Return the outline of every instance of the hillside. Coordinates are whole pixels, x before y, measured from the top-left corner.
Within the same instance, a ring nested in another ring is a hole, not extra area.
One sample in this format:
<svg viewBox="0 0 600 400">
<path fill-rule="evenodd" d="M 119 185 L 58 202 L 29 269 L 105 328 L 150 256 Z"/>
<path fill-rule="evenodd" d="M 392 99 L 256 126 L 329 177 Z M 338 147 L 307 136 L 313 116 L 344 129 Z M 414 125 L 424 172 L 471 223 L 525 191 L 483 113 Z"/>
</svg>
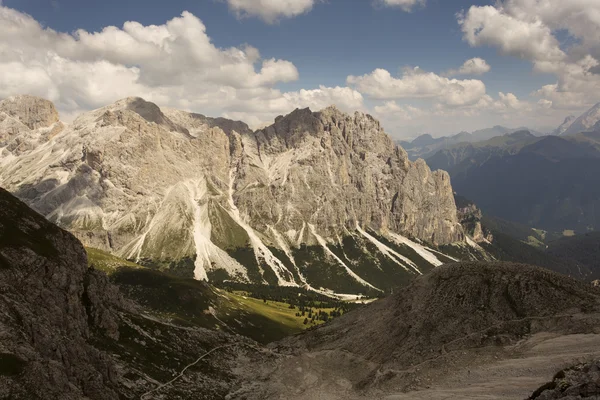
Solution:
<svg viewBox="0 0 600 400">
<path fill-rule="evenodd" d="M 298 399 L 308 399 L 318 395 L 322 398 L 361 398 L 357 394 L 367 397 L 416 398 L 418 391 L 401 396 L 402 392 L 436 386 L 459 369 L 476 368 L 480 365 L 518 357 L 527 347 L 525 343 L 540 332 L 552 332 L 553 337 L 573 333 L 596 332 L 600 307 L 600 292 L 575 280 L 544 270 L 520 264 L 502 263 L 464 263 L 446 265 L 414 281 L 409 287 L 366 308 L 349 313 L 331 323 L 281 342 L 276 349 L 290 353 L 290 358 L 268 376 L 260 394 L 268 393 L 276 398 L 287 391 L 296 391 Z M 301 382 L 309 376 L 326 373 L 326 379 L 316 378 L 312 385 L 302 386 Z M 494 387 L 486 390 L 490 395 L 503 389 Z M 532 393 L 526 387 L 520 393 Z M 521 349 L 512 348 L 521 342 Z"/>
<path fill-rule="evenodd" d="M 125 298 L 101 271 L 89 268 L 84 248 L 74 236 L 52 224 L 5 191 L 0 189 L 0 329 L 2 333 L 0 359 L 0 396 L 17 400 L 46 399 L 94 399 L 137 398 L 173 378 L 176 373 L 197 360 L 200 355 L 215 349 L 220 351 L 205 362 L 188 371 L 191 381 L 183 380 L 160 390 L 169 398 L 194 398 L 210 400 L 223 399 L 231 385 L 239 381 L 241 372 L 236 366 L 241 356 L 256 360 L 267 357 L 255 342 L 240 336 L 187 324 L 183 326 Z M 163 298 L 165 307 L 177 307 L 180 300 Z M 208 303 L 196 304 L 195 313 L 208 312 Z M 136 274 L 145 270 L 128 269 Z M 202 294 L 194 291 L 196 299 Z"/>
<path fill-rule="evenodd" d="M 177 398 L 255 400 L 271 398 L 336 399 L 379 398 L 386 395 L 401 396 L 405 390 L 423 389 L 422 385 L 441 385 L 458 368 L 473 368 L 490 363 L 522 362 L 532 345 L 548 339 L 542 332 L 550 332 L 554 341 L 577 333 L 580 350 L 584 340 L 592 346 L 598 324 L 599 291 L 569 278 L 525 265 L 495 263 L 451 264 L 437 268 L 387 298 L 343 314 L 332 321 L 276 343 L 266 348 L 236 333 L 233 322 L 252 322 L 247 326 L 269 335 L 278 335 L 274 323 L 266 320 L 269 314 L 279 312 L 282 319 L 286 314 L 279 304 L 246 298 L 244 294 L 224 292 L 201 282 L 180 278 L 143 268 L 117 267 L 109 277 L 88 265 L 84 248 L 72 235 L 50 223 L 8 193 L 0 189 L 0 287 L 3 299 L 0 305 L 0 327 L 3 331 L 0 373 L 0 395 L 16 400 L 47 399 Z M 543 352 L 544 368 L 528 369 L 528 375 L 556 367 L 556 357 L 572 361 L 573 357 L 554 355 L 559 348 L 549 343 Z M 529 394 L 544 381 L 540 380 L 525 386 Z M 523 391 L 523 383 L 515 384 L 519 394 Z M 419 398 L 419 391 L 407 395 Z"/>
<path fill-rule="evenodd" d="M 570 263 L 576 265 L 585 276 L 586 280 L 591 280 L 600 279 L 600 232 L 590 232 L 570 237 L 564 237 L 548 243 L 547 253 L 561 260 L 565 263 Z"/>
<path fill-rule="evenodd" d="M 259 285 L 254 286 L 241 284 L 225 284 L 223 288 L 217 288 L 205 282 L 177 276 L 146 268 L 97 249 L 87 248 L 88 262 L 91 268 L 102 271 L 108 275 L 111 282 L 118 288 L 125 298 L 142 306 L 155 317 L 182 326 L 194 326 L 243 335 L 264 344 L 286 337 L 322 323 L 360 305 L 336 300 L 305 289 L 293 288 L 276 288 Z"/>
</svg>

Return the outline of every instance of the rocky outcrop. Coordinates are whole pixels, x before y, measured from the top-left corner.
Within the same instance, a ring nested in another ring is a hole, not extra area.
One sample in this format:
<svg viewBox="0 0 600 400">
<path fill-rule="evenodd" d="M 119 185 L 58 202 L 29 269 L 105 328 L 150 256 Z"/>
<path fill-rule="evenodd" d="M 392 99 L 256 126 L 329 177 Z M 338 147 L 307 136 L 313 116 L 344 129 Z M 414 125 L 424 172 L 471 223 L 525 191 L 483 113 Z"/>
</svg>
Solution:
<svg viewBox="0 0 600 400">
<path fill-rule="evenodd" d="M 304 108 L 278 118 L 272 126 L 253 133 L 244 123 L 162 108 L 138 98 L 129 98 L 80 116 L 68 127 L 50 136 L 44 127 L 26 134 L 38 134 L 29 147 L 6 147 L 0 155 L 0 183 L 51 220 L 73 232 L 84 244 L 163 268 L 175 268 L 198 279 L 212 279 L 218 271 L 233 279 L 284 285 L 306 285 L 355 293 L 389 284 L 384 275 L 363 269 L 381 270 L 389 262 L 401 271 L 393 284 L 401 284 L 443 262 L 413 249 L 464 240 L 447 173 L 431 171 L 423 161 L 411 163 L 403 149 L 395 145 L 376 120 L 362 112 L 349 115 L 331 107 L 316 113 Z M 319 260 L 328 271 L 307 277 L 315 269 L 301 259 Z M 12 107 L 23 114 L 13 118 L 30 123 L 28 107 Z M 348 285 L 329 278 L 342 275 Z M 12 140 L 25 142 L 19 130 Z M 379 262 L 365 262 L 375 252 Z M 344 246 L 359 249 L 353 257 Z"/>
<path fill-rule="evenodd" d="M 118 338 L 117 310 L 128 308 L 116 290 L 106 290 L 108 284 L 106 276 L 87 269 L 86 255 L 82 246 L 76 238 L 45 220 L 4 190 L 0 189 L 0 317 L 0 359 L 3 366 L 0 376 L 0 397 L 17 399 L 43 398 L 79 399 L 85 396 L 92 399 L 114 399 L 117 395 L 114 390 L 116 370 L 109 358 L 87 343 L 94 332 L 114 339 Z"/>
<path fill-rule="evenodd" d="M 483 216 L 482 211 L 477 206 L 477 205 L 461 196 L 455 195 L 458 213 L 458 218 L 462 227 L 467 234 L 472 237 L 474 241 L 478 243 L 487 242 L 493 242 L 493 235 L 489 232 L 483 229 L 481 221 Z"/>
<path fill-rule="evenodd" d="M 547 400 L 563 399 L 567 400 L 572 399 L 595 399 L 600 397 L 600 361 L 593 361 L 595 362 L 582 363 L 560 371 L 554 376 L 553 380 L 537 389 L 528 399 Z"/>
<path fill-rule="evenodd" d="M 8 97 L 7 99 L 0 101 L 0 110 L 9 116 L 15 118 L 32 130 L 40 128 L 47 128 L 59 121 L 59 115 L 52 102 L 38 97 L 26 95 Z"/>
</svg>

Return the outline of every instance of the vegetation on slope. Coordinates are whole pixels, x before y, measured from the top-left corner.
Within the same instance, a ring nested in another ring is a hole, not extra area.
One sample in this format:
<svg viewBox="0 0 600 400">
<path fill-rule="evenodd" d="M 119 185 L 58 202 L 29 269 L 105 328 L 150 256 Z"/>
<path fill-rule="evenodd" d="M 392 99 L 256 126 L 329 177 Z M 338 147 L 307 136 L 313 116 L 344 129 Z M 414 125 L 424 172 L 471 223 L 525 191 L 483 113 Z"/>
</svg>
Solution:
<svg viewBox="0 0 600 400">
<path fill-rule="evenodd" d="M 324 322 L 331 318 L 342 314 L 344 310 L 330 303 L 305 302 L 302 307 L 297 299 L 294 305 L 289 301 L 277 301 L 250 297 L 251 292 L 220 289 L 205 282 L 179 277 L 149 269 L 125 268 L 118 269 L 112 273 L 111 279 L 127 297 L 153 312 L 154 316 L 182 326 L 198 326 L 211 329 L 217 329 L 246 336 L 262 343 L 268 343 L 299 332 L 307 328 Z M 263 286 L 267 291 L 269 286 Z"/>
<path fill-rule="evenodd" d="M 110 275 L 116 271 L 119 267 L 127 267 L 137 269 L 143 267 L 133 262 L 121 258 L 99 249 L 88 247 L 85 248 L 88 258 L 88 265 L 104 272 L 108 275 Z"/>
<path fill-rule="evenodd" d="M 559 259 L 564 262 L 574 264 L 582 274 L 586 274 L 585 278 L 589 280 L 600 279 L 600 232 L 592 232 L 570 237 L 564 237 L 548 243 L 547 253 Z"/>
</svg>

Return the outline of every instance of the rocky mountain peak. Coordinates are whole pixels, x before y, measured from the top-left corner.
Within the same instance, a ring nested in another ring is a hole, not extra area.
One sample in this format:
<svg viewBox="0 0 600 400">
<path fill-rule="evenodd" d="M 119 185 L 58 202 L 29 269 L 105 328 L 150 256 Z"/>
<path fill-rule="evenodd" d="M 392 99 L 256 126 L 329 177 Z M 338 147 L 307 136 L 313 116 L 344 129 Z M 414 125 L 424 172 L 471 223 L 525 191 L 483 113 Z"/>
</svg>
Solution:
<svg viewBox="0 0 600 400">
<path fill-rule="evenodd" d="M 67 228 L 88 245 L 131 259 L 166 268 L 181 268 L 186 275 L 209 280 L 224 276 L 252 282 L 295 286 L 313 284 L 342 294 L 384 289 L 392 285 L 386 274 L 391 274 L 401 284 L 425 270 L 442 262 L 424 247 L 463 241 L 465 235 L 458 221 L 450 180 L 445 172 L 432 172 L 424 162 L 411 163 L 403 149 L 396 146 L 377 120 L 364 113 L 347 114 L 332 106 L 317 112 L 299 108 L 266 128 L 252 133 L 245 123 L 160 107 L 135 96 L 80 116 L 58 136 L 40 148 L 33 145 L 13 152 L 0 168 L 0 183 L 58 225 Z M 401 257 L 404 246 L 415 246 L 424 256 L 409 252 L 416 262 Z M 341 257 L 330 246 L 366 249 Z M 365 254 L 379 254 L 380 270 Z M 22 143 L 23 133 L 12 134 L 15 143 Z"/>
<path fill-rule="evenodd" d="M 330 106 L 317 112 L 313 112 L 309 108 L 297 109 L 285 116 L 277 117 L 274 124 L 256 132 L 259 143 L 263 149 L 270 148 L 276 151 L 293 148 L 298 146 L 310 137 L 321 139 L 322 146 L 333 146 L 337 152 L 345 152 L 348 147 L 354 151 L 363 152 L 367 150 L 391 152 L 394 147 L 392 139 L 386 134 L 378 121 L 369 115 L 358 111 L 353 114 L 349 114 L 340 110 L 335 106 Z"/>
<path fill-rule="evenodd" d="M 121 111 L 128 110 L 137 114 L 149 123 L 154 123 L 170 131 L 181 132 L 179 133 L 189 134 L 189 131 L 184 127 L 177 124 L 164 114 L 160 107 L 158 107 L 155 103 L 149 102 L 139 97 L 129 97 L 118 101 L 108 107 L 112 111 Z"/>
<path fill-rule="evenodd" d="M 591 131 L 593 130 L 595 125 L 600 119 L 600 103 L 598 103 L 592 107 L 572 122 L 564 132 L 563 135 L 568 135 Z"/>
<path fill-rule="evenodd" d="M 16 96 L 12 96 L 0 101 L 0 113 L 4 113 L 11 117 L 15 118 L 25 125 L 30 129 L 35 129 L 49 127 L 59 121 L 59 115 L 53 103 L 45 99 L 29 95 L 20 95 Z"/>
<path fill-rule="evenodd" d="M 568 115 L 565 119 L 561 125 L 552 132 L 553 135 L 561 135 L 565 133 L 576 119 L 577 117 L 573 115 Z"/>
</svg>

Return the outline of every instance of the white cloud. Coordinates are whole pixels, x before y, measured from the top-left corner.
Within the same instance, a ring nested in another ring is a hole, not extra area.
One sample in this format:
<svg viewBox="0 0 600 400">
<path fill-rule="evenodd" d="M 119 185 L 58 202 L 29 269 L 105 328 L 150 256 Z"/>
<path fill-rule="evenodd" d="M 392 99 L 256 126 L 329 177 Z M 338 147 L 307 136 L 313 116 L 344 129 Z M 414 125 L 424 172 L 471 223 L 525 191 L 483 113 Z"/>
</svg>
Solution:
<svg viewBox="0 0 600 400">
<path fill-rule="evenodd" d="M 490 71 L 491 69 L 490 65 L 483 59 L 479 58 L 473 58 L 464 62 L 460 68 L 450 70 L 445 74 L 449 76 L 464 75 L 481 75 L 486 73 Z"/>
<path fill-rule="evenodd" d="M 405 69 L 401 78 L 395 78 L 386 69 L 377 69 L 370 73 L 362 76 L 351 76 L 347 77 L 347 83 L 354 86 L 362 93 L 366 94 L 375 99 L 385 100 L 407 98 L 430 98 L 449 106 L 462 106 L 475 103 L 487 92 L 484 83 L 479 80 L 460 80 L 443 77 L 431 72 L 425 72 L 417 67 L 413 69 Z"/>
<path fill-rule="evenodd" d="M 550 108 L 560 109 L 581 110 L 598 101 L 598 94 L 600 90 L 600 75 L 594 72 L 600 67 L 600 0 L 506 0 L 497 2 L 495 6 L 473 6 L 465 13 L 459 15 L 458 20 L 463 32 L 465 40 L 472 46 L 480 46 L 487 45 L 497 47 L 502 53 L 522 58 L 531 61 L 535 71 L 556 75 L 556 82 L 543 87 L 532 94 L 540 97 L 538 103 L 540 111 Z M 571 37 L 561 44 L 556 36 L 559 30 Z"/>
<path fill-rule="evenodd" d="M 283 18 L 292 18 L 309 12 L 315 4 L 316 0 L 226 0 L 231 11 L 235 13 L 239 18 L 250 17 L 257 17 L 268 23 L 274 23 Z"/>
<path fill-rule="evenodd" d="M 532 59 L 544 61 L 559 61 L 565 58 L 564 52 L 560 49 L 558 41 L 552 34 L 550 29 L 538 20 L 522 20 L 504 12 L 504 8 L 497 8 L 493 6 L 472 6 L 465 15 L 459 15 L 459 23 L 464 34 L 465 40 L 472 46 L 491 45 L 499 48 L 503 53 L 527 59 Z"/>
<path fill-rule="evenodd" d="M 418 118 L 423 116 L 427 114 L 425 110 L 409 105 L 400 105 L 394 101 L 386 101 L 383 105 L 379 105 L 374 107 L 374 112 L 376 115 L 387 116 L 392 115 L 396 118 L 406 120 L 410 120 Z"/>
<path fill-rule="evenodd" d="M 555 110 L 551 110 L 545 102 L 532 103 L 526 100 L 520 99 L 512 93 L 499 92 L 497 96 L 483 95 L 480 100 L 473 104 L 460 107 L 449 107 L 441 103 L 434 104 L 430 107 L 419 107 L 408 104 L 402 104 L 397 101 L 386 101 L 374 107 L 374 115 L 381 120 L 387 132 L 395 136 L 404 138 L 413 137 L 425 133 L 430 133 L 435 136 L 450 135 L 466 130 L 471 131 L 497 125 L 502 125 L 512 128 L 526 126 L 534 129 L 541 126 L 555 126 L 557 114 Z"/>
<path fill-rule="evenodd" d="M 254 93 L 249 97 L 250 101 L 243 98 L 239 98 L 229 103 L 223 116 L 227 118 L 242 120 L 254 127 L 259 127 L 272 123 L 274 116 L 288 113 L 297 108 L 304 108 L 309 107 L 314 110 L 322 109 L 333 104 L 342 110 L 349 112 L 364 109 L 362 95 L 358 92 L 346 87 L 329 87 L 321 86 L 317 89 L 308 90 L 302 89 L 298 91 L 282 93 L 278 90 L 272 89 L 260 93 Z"/>
<path fill-rule="evenodd" d="M 407 12 L 411 11 L 417 6 L 424 6 L 427 0 L 376 0 L 375 4 L 388 7 L 398 7 Z"/>
<path fill-rule="evenodd" d="M 592 48 L 600 45 L 600 3 L 596 0 L 571 0 L 567 1 L 557 0 L 509 0 L 504 2 L 503 6 L 506 13 L 512 15 L 516 18 L 523 21 L 540 21 L 552 30 L 566 29 L 570 35 L 581 40 L 581 45 L 585 48 Z"/>
<path fill-rule="evenodd" d="M 290 61 L 274 59 L 261 59 L 259 51 L 251 46 L 219 48 L 213 44 L 202 22 L 188 11 L 162 25 L 144 26 L 136 22 L 126 22 L 122 28 L 108 27 L 99 32 L 77 31 L 73 34 L 60 33 L 43 27 L 30 16 L 6 7 L 0 7 L 0 98 L 21 93 L 38 95 L 54 101 L 63 115 L 74 115 L 80 111 L 100 107 L 127 96 L 140 96 L 161 105 L 182 108 L 213 115 L 232 113 L 246 113 L 256 121 L 267 121 L 298 106 L 318 109 L 334 103 L 345 109 L 362 108 L 362 95 L 349 88 L 321 88 L 294 92 L 282 92 L 274 87 L 278 83 L 295 81 L 300 77 L 296 68 Z"/>
</svg>

